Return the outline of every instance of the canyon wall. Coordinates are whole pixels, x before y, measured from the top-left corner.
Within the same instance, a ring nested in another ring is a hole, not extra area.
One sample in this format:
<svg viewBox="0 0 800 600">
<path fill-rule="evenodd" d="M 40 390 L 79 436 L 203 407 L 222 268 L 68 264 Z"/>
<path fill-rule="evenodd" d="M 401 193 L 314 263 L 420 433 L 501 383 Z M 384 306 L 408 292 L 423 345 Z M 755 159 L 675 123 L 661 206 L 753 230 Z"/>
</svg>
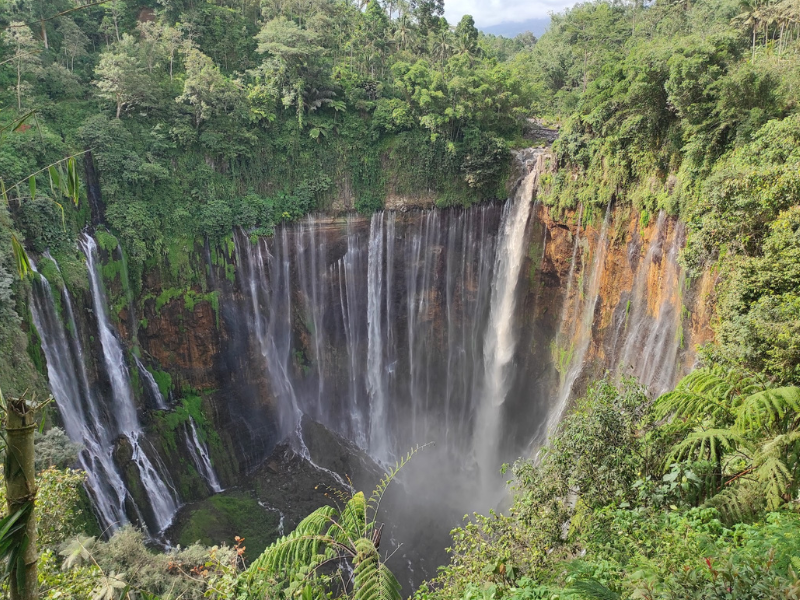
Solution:
<svg viewBox="0 0 800 600">
<path fill-rule="evenodd" d="M 177 289 L 166 285 L 169 262 L 144 274 L 140 296 L 110 303 L 130 287 L 122 269 L 102 269 L 102 265 L 124 260 L 120 249 L 98 249 L 87 235 L 82 242 L 94 286 L 82 298 L 39 286 L 34 305 L 52 382 L 69 379 L 58 371 L 82 363 L 85 379 L 54 390 L 63 421 L 97 419 L 100 428 L 69 426 L 70 435 L 86 447 L 82 459 L 88 469 L 100 464 L 107 474 L 93 484 L 97 503 L 106 505 L 104 524 L 131 521 L 147 525 L 153 536 L 162 535 L 178 506 L 246 482 L 281 440 L 289 438 L 296 453 L 310 460 L 315 440 L 305 439 L 300 426 L 303 414 L 358 446 L 378 463 L 391 463 L 414 445 L 433 442 L 419 468 L 419 481 L 449 503 L 455 516 L 496 505 L 503 493 L 499 464 L 534 453 L 574 399 L 594 377 L 635 375 L 654 395 L 669 389 L 694 363 L 696 346 L 709 340 L 711 275 L 689 283 L 677 263 L 685 235 L 682 223 L 661 213 L 648 219 L 624 207 L 578 210 L 556 215 L 534 198 L 539 177 L 550 167 L 547 150 L 535 149 L 518 154 L 509 200 L 464 208 L 414 207 L 404 198 L 394 198 L 394 209 L 367 216 L 350 213 L 312 215 L 296 223 L 279 226 L 271 238 L 253 238 L 243 230 L 220 242 L 198 241 L 177 258 L 198 274 L 193 285 Z M 53 308 L 66 302 L 78 306 L 69 323 Z"/>
</svg>

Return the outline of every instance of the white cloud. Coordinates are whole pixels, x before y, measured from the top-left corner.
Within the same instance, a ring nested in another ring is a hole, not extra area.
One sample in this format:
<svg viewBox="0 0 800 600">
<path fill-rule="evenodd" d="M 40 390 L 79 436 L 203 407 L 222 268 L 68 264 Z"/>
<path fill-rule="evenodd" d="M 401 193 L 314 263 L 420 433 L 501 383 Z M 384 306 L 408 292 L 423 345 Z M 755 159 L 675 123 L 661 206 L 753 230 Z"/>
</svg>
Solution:
<svg viewBox="0 0 800 600">
<path fill-rule="evenodd" d="M 510 23 L 539 18 L 546 18 L 551 11 L 559 11 L 566 7 L 574 4 L 576 0 L 445 0 L 445 16 L 451 24 L 456 24 L 465 13 L 473 16 L 478 27 L 487 27 L 503 23 Z"/>
</svg>

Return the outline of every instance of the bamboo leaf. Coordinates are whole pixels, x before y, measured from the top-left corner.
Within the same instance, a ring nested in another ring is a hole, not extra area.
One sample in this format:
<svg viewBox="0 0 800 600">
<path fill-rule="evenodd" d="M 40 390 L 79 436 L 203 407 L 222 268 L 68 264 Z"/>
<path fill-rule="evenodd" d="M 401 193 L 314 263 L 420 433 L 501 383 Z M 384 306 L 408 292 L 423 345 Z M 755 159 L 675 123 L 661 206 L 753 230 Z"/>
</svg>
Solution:
<svg viewBox="0 0 800 600">
<path fill-rule="evenodd" d="M 75 158 L 74 157 L 70 157 L 67 162 L 67 169 L 69 181 L 69 189 L 70 193 L 69 195 L 73 201 L 73 203 L 77 206 L 79 202 L 79 182 Z"/>
<path fill-rule="evenodd" d="M 29 179 L 29 187 L 31 199 L 32 201 L 35 200 L 36 190 L 36 181 L 35 176 L 31 176 Z"/>
<path fill-rule="evenodd" d="M 13 233 L 11 239 L 13 252 L 17 266 L 17 268 L 20 278 L 23 279 L 33 272 L 28 255 L 21 243 L 17 239 Z"/>
<path fill-rule="evenodd" d="M 55 197 L 57 188 L 60 191 L 60 178 L 59 173 L 54 164 L 48 167 L 50 182 L 50 186 L 53 197 Z"/>
</svg>

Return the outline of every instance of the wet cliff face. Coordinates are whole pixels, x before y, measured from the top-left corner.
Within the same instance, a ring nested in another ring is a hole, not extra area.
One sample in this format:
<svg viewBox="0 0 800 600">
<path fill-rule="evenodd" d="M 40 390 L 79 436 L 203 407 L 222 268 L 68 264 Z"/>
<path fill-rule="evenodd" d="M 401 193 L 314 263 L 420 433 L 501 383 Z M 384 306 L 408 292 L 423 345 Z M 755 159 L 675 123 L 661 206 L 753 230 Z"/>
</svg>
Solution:
<svg viewBox="0 0 800 600">
<path fill-rule="evenodd" d="M 696 345 L 710 339 L 712 275 L 686 282 L 677 260 L 685 239 L 682 224 L 662 214 L 648 219 L 625 208 L 583 209 L 556 216 L 532 198 L 540 176 L 548 167 L 548 152 L 540 149 L 519 153 L 507 201 L 464 208 L 436 209 L 395 198 L 395 209 L 364 217 L 353 213 L 318 215 L 278 228 L 272 238 L 251 239 L 243 230 L 216 244 L 198 241 L 182 258 L 195 275 L 189 287 L 169 287 L 171 264 L 144 273 L 140 297 L 131 298 L 120 268 L 106 268 L 122 258 L 118 251 L 97 251 L 89 238 L 82 242 L 99 284 L 73 303 L 78 307 L 73 325 L 54 317 L 54 291 L 40 288 L 37 303 L 51 378 L 67 383 L 56 399 L 75 438 L 87 447 L 82 461 L 99 470 L 96 485 L 110 519 L 135 521 L 159 531 L 171 517 L 157 514 L 237 484 L 251 485 L 251 476 L 281 441 L 290 438 L 292 451 L 312 463 L 317 446 L 313 427 L 300 428 L 304 415 L 341 436 L 378 462 L 391 463 L 413 446 L 433 442 L 416 460 L 406 482 L 417 496 L 448 506 L 436 547 L 445 547 L 447 531 L 466 513 L 495 506 L 504 491 L 498 465 L 533 453 L 589 381 L 604 374 L 636 375 L 655 395 L 670 388 L 693 364 Z M 115 423 L 123 406 L 128 419 L 109 434 L 81 424 L 91 408 L 101 423 Z M 70 381 L 68 365 L 84 364 L 86 381 Z M 156 503 L 160 489 L 168 501 Z M 109 349 L 120 356 L 109 362 Z"/>
<path fill-rule="evenodd" d="M 315 216 L 279 229 L 272 239 L 251 240 L 242 232 L 236 232 L 227 266 L 209 265 L 209 289 L 216 289 L 218 306 L 202 300 L 189 310 L 181 297 L 169 301 L 156 312 L 145 305 L 146 323 L 138 338 L 148 355 L 177 379 L 207 392 L 209 411 L 243 472 L 259 463 L 279 440 L 292 433 L 300 414 L 308 415 L 361 446 L 379 460 L 390 460 L 412 444 L 436 441 L 442 454 L 459 458 L 461 469 L 480 471 L 480 454 L 491 453 L 492 465 L 517 457 L 541 442 L 574 397 L 604 372 L 637 376 L 655 394 L 665 391 L 692 366 L 696 344 L 708 341 L 710 276 L 687 283 L 677 262 L 684 240 L 683 225 L 661 213 L 645 222 L 640 215 L 612 206 L 608 212 L 579 210 L 554 217 L 546 207 L 535 203 L 523 218 L 522 252 L 511 283 L 499 276 L 514 202 L 461 209 L 410 209 L 364 217 L 352 214 Z M 510 353 L 500 374 L 501 398 L 493 398 L 497 411 L 480 412 L 487 401 L 491 338 L 499 323 L 491 316 L 499 300 L 498 286 L 511 287 L 512 310 L 502 318 L 514 325 L 500 353 Z M 497 412 L 495 433 L 483 428 Z M 521 173 L 515 186 L 519 190 L 527 173 Z"/>
<path fill-rule="evenodd" d="M 254 241 L 236 231 L 226 265 L 209 263 L 207 289 L 218 296 L 188 305 L 183 297 L 174 298 L 155 309 L 155 300 L 146 300 L 137 339 L 146 355 L 177 382 L 204 392 L 209 413 L 243 473 L 258 464 L 295 426 L 299 414 L 307 414 L 371 452 L 377 459 L 388 460 L 413 444 L 436 440 L 446 454 L 471 457 L 466 468 L 478 468 L 482 416 L 480 409 L 487 393 L 487 355 L 498 282 L 498 243 L 502 244 L 512 205 L 497 203 L 465 209 L 410 209 L 367 217 L 355 215 L 315 216 L 279 229 L 273 238 Z M 545 206 L 534 204 L 524 222 L 523 249 L 512 286 L 512 341 L 502 381 L 497 447 L 490 448 L 496 463 L 512 459 L 542 439 L 574 396 L 604 372 L 636 376 L 656 394 L 668 389 L 694 362 L 694 347 L 708 339 L 710 277 L 686 283 L 677 260 L 684 241 L 682 224 L 661 214 L 644 223 L 640 215 L 618 207 L 585 215 L 582 208 L 555 218 Z M 157 287 L 148 291 L 155 298 L 163 291 Z M 521 173 L 515 186 L 519 190 L 526 173 Z"/>
</svg>

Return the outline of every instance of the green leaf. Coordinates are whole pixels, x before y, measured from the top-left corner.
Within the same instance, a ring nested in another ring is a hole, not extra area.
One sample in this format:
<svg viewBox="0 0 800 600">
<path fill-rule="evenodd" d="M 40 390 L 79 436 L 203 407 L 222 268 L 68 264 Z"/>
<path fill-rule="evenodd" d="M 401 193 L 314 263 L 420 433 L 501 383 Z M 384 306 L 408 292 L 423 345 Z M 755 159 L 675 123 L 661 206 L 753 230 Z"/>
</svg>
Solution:
<svg viewBox="0 0 800 600">
<path fill-rule="evenodd" d="M 31 176 L 29 179 L 29 188 L 30 192 L 31 200 L 35 200 L 36 190 L 36 181 L 35 176 Z"/>
<path fill-rule="evenodd" d="M 67 161 L 68 186 L 69 196 L 73 201 L 73 203 L 77 206 L 79 202 L 79 182 L 75 158 L 71 157 Z"/>
<path fill-rule="evenodd" d="M 12 249 L 20 278 L 23 279 L 33 272 L 28 256 L 24 248 L 13 233 L 11 236 Z"/>
<path fill-rule="evenodd" d="M 57 189 L 59 190 L 61 189 L 60 182 L 60 177 L 59 173 L 57 169 L 53 164 L 48 169 L 50 181 L 50 188 L 54 198 Z"/>
</svg>

